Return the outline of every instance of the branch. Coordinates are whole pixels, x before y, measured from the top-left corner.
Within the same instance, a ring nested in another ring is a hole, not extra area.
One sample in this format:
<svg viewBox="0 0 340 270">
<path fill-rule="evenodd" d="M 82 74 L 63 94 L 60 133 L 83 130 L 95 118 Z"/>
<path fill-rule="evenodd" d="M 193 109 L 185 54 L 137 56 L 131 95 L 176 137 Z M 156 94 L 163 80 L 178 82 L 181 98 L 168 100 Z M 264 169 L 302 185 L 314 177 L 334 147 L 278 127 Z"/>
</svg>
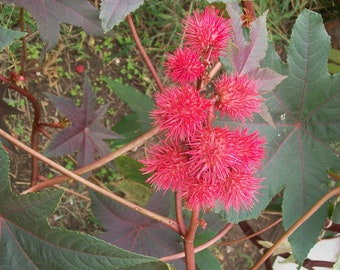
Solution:
<svg viewBox="0 0 340 270">
<path fill-rule="evenodd" d="M 201 245 L 200 245 L 195 248 L 194 249 L 194 253 L 197 253 L 213 245 L 214 244 L 223 237 L 226 233 L 230 231 L 230 230 L 234 224 L 230 223 L 228 223 L 217 235 L 210 240 Z M 183 252 L 160 258 L 161 261 L 166 262 L 183 258 L 185 257 L 185 253 Z"/>
<path fill-rule="evenodd" d="M 182 203 L 182 197 L 180 196 L 178 192 L 176 192 L 175 196 L 175 200 L 176 216 L 177 222 L 179 226 L 180 232 L 182 236 L 185 236 L 187 232 L 186 226 L 185 226 L 183 218 Z"/>
<path fill-rule="evenodd" d="M 120 203 L 123 205 L 132 209 L 167 226 L 174 230 L 175 232 L 179 233 L 178 224 L 173 220 L 148 210 L 126 200 L 104 189 L 74 173 L 70 171 L 36 151 L 35 151 L 7 133 L 0 128 L 0 135 L 6 139 L 22 149 L 31 155 L 35 157 L 61 173 L 74 180 L 103 195 Z"/>
<path fill-rule="evenodd" d="M 255 233 L 251 226 L 244 220 L 239 223 L 239 225 L 244 234 L 248 236 L 251 235 L 253 235 Z M 260 241 L 264 240 L 258 235 L 256 235 L 248 239 L 259 249 L 263 248 L 259 241 Z M 272 264 L 270 258 L 268 258 L 265 262 L 265 266 L 267 270 L 272 270 Z"/>
<path fill-rule="evenodd" d="M 218 244 L 218 246 L 226 246 L 234 244 L 241 242 L 242 242 L 260 234 L 266 231 L 275 226 L 282 221 L 282 217 L 279 218 L 279 219 L 272 223 L 260 230 L 244 237 L 234 240 L 228 241 L 224 241 Z"/>
<path fill-rule="evenodd" d="M 191 216 L 191 220 L 189 229 L 183 240 L 184 242 L 185 253 L 186 265 L 186 269 L 189 270 L 195 270 L 195 258 L 194 245 L 194 241 L 197 229 L 199 222 L 198 220 L 199 218 L 200 207 L 197 207 L 192 210 Z"/>
<path fill-rule="evenodd" d="M 2 76 L 0 76 L 1 81 L 10 83 L 8 87 L 8 88 L 13 90 L 25 97 L 31 102 L 33 108 L 34 116 L 33 122 L 32 125 L 31 142 L 31 146 L 34 150 L 38 151 L 39 133 L 39 123 L 41 116 L 41 110 L 40 105 L 38 101 L 35 96 L 34 96 L 25 88 L 23 88 L 13 83 L 11 83 L 9 79 Z M 38 160 L 34 157 L 32 157 L 31 164 L 32 165 L 31 172 L 31 186 L 35 185 L 37 181 L 39 172 Z"/>
<path fill-rule="evenodd" d="M 267 251 L 257 263 L 253 266 L 252 270 L 257 270 L 272 254 L 281 244 L 284 241 L 292 234 L 307 220 L 325 203 L 334 196 L 336 195 L 340 195 L 340 186 L 324 195 L 316 204 L 290 227 L 271 248 Z"/>
<path fill-rule="evenodd" d="M 139 38 L 134 24 L 132 18 L 130 14 L 128 14 L 126 18 L 127 21 L 129 25 L 132 35 L 139 50 L 154 79 L 160 91 L 161 92 L 165 92 L 164 87 L 150 59 L 146 53 L 146 52 Z"/>
</svg>

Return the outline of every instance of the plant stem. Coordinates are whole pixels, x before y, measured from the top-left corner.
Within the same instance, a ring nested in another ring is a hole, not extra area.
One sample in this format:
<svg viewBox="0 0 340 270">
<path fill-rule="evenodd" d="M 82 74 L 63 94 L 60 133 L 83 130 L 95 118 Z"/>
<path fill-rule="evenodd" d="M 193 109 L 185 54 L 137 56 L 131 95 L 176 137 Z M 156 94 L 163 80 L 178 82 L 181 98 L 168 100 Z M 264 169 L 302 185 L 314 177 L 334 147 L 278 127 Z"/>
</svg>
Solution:
<svg viewBox="0 0 340 270">
<path fill-rule="evenodd" d="M 249 225 L 247 221 L 242 221 L 237 225 L 239 225 L 244 234 L 248 236 L 250 235 L 254 235 L 255 233 L 251 226 Z M 256 247 L 260 249 L 263 248 L 259 241 L 263 241 L 263 239 L 257 235 L 254 236 L 248 239 L 256 246 Z M 268 258 L 265 262 L 265 264 L 266 270 L 272 270 L 272 264 L 270 258 Z"/>
<path fill-rule="evenodd" d="M 229 241 L 224 241 L 218 244 L 218 246 L 227 246 L 241 242 L 242 242 L 260 234 L 263 233 L 271 228 L 275 226 L 279 223 L 282 222 L 282 217 L 279 218 L 279 219 L 272 223 L 260 230 L 244 237 L 235 240 Z"/>
<path fill-rule="evenodd" d="M 195 248 L 194 249 L 194 253 L 197 253 L 211 246 L 217 242 L 219 240 L 231 229 L 234 224 L 230 223 L 228 223 L 217 235 L 208 241 L 203 244 L 198 246 Z M 166 262 L 178 259 L 185 257 L 185 253 L 183 252 L 160 258 L 161 261 Z"/>
<path fill-rule="evenodd" d="M 340 233 L 340 224 L 335 223 L 334 224 L 332 220 L 328 219 L 327 219 L 324 225 L 323 229 L 326 230 L 334 232 Z"/>
<path fill-rule="evenodd" d="M 10 83 L 8 87 L 8 88 L 13 90 L 25 97 L 31 102 L 33 109 L 34 113 L 34 117 L 32 125 L 31 142 L 31 147 L 36 151 L 38 151 L 38 144 L 39 136 L 38 138 L 40 128 L 39 127 L 39 123 L 41 116 L 41 112 L 40 105 L 38 101 L 35 96 L 34 96 L 25 88 L 23 88 L 15 84 L 10 82 L 10 80 L 2 76 L 0 76 L 0 80 L 4 82 Z M 33 156 L 32 155 L 31 166 L 31 181 L 30 185 L 33 186 L 37 183 L 39 172 L 38 159 Z"/>
<path fill-rule="evenodd" d="M 76 174 L 68 170 L 62 166 L 27 146 L 18 140 L 1 129 L 0 130 L 0 135 L 6 139 L 22 149 L 31 155 L 57 170 L 61 173 L 74 180 L 81 183 L 91 189 L 132 209 L 165 225 L 169 227 L 175 231 L 175 232 L 179 233 L 179 230 L 177 222 L 169 218 L 165 217 L 153 212 L 141 207 L 122 198 L 98 186 Z"/>
<path fill-rule="evenodd" d="M 178 223 L 181 235 L 181 236 L 185 236 L 187 234 L 187 230 L 185 225 L 184 222 L 183 218 L 182 203 L 182 199 L 178 192 L 176 192 L 175 195 L 175 201 L 176 215 L 177 223 Z"/>
<path fill-rule="evenodd" d="M 308 269 L 315 269 L 315 267 L 325 268 L 329 268 L 330 269 L 334 266 L 335 262 L 323 261 L 318 260 L 314 260 L 306 259 L 303 264 L 303 268 L 304 267 Z"/>
<path fill-rule="evenodd" d="M 280 238 L 262 257 L 253 267 L 252 270 L 257 270 L 272 254 L 282 243 L 284 241 L 292 234 L 307 220 L 325 203 L 334 196 L 336 195 L 340 195 L 340 187 L 339 187 L 332 190 L 326 194 L 308 211 L 291 226 Z"/>
<path fill-rule="evenodd" d="M 192 210 L 191 221 L 189 229 L 183 240 L 184 242 L 185 255 L 186 263 L 186 269 L 189 270 L 195 270 L 196 268 L 195 262 L 194 241 L 197 229 L 199 222 L 199 215 L 200 209 L 201 208 L 197 207 Z"/>
<path fill-rule="evenodd" d="M 163 84 L 160 79 L 153 65 L 144 48 L 139 38 L 134 24 L 132 18 L 130 14 L 128 14 L 126 18 L 127 21 L 129 25 L 132 35 L 139 50 L 154 79 L 160 91 L 160 92 L 164 92 L 164 88 Z"/>
<path fill-rule="evenodd" d="M 31 145 L 32 149 L 38 151 L 39 139 L 39 123 L 41 116 L 40 107 L 38 102 L 35 97 L 28 93 L 27 89 L 25 89 L 25 93 L 20 93 L 27 97 L 32 104 L 34 111 L 34 119 L 32 124 L 31 141 Z M 39 173 L 39 168 L 38 159 L 32 156 L 31 163 L 31 186 L 36 185 Z M 26 53 L 27 48 L 26 43 L 26 37 L 22 37 L 22 46 L 21 69 L 21 73 L 24 74 L 26 67 L 27 58 Z M 20 30 L 24 32 L 25 31 L 24 18 L 24 8 L 20 7 L 20 18 L 19 20 Z M 25 77 L 25 84 L 26 88 L 28 87 L 28 82 Z"/>
</svg>

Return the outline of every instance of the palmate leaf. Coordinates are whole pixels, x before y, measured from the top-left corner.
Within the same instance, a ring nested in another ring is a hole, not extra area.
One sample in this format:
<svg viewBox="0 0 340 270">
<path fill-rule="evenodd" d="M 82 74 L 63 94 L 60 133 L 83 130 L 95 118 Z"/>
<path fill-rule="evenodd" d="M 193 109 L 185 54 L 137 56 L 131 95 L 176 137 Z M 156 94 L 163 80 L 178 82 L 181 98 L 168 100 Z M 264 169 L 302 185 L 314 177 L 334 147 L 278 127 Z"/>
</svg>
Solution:
<svg viewBox="0 0 340 270">
<path fill-rule="evenodd" d="M 92 206 L 92 210 L 95 215 L 102 224 L 106 232 L 98 237 L 108 242 L 127 250 L 150 256 L 157 257 L 167 256 L 173 254 L 184 251 L 181 245 L 182 240 L 179 235 L 164 225 L 132 210 L 97 193 L 91 192 Z M 166 216 L 168 215 L 171 207 L 170 199 L 171 193 L 154 192 L 149 201 L 146 208 L 159 214 Z M 185 269 L 185 264 L 182 259 L 172 262 L 177 269 Z"/>
<path fill-rule="evenodd" d="M 83 87 L 82 107 L 77 107 L 71 99 L 48 94 L 49 97 L 62 114 L 70 120 L 72 124 L 55 135 L 46 149 L 45 154 L 49 156 L 58 156 L 72 153 L 76 150 L 79 150 L 77 155 L 78 165 L 83 166 L 93 162 L 96 151 L 102 156 L 109 154 L 112 151 L 102 139 L 117 139 L 122 137 L 116 133 L 102 126 L 101 121 L 108 107 L 108 104 L 100 107 L 98 110 L 95 110 L 96 102 L 95 94 L 93 92 L 89 81 L 86 76 Z"/>
<path fill-rule="evenodd" d="M 260 177 L 265 177 L 258 201 L 252 210 L 240 213 L 232 212 L 228 213 L 226 219 L 236 222 L 240 220 L 257 217 L 275 195 L 283 189 L 283 224 L 286 229 L 292 225 L 322 197 L 328 190 L 327 169 L 340 169 L 340 157 L 329 144 L 340 139 L 340 78 L 339 74 L 332 76 L 327 72 L 327 58 L 330 47 L 330 39 L 325 30 L 320 15 L 305 9 L 298 18 L 293 28 L 288 53 L 288 66 L 279 62 L 273 54 L 265 59 L 265 64 L 279 72 L 287 71 L 288 78 L 279 85 L 272 93 L 267 93 L 266 102 L 276 128 L 271 127 L 258 116 L 253 122 L 242 125 L 251 129 L 260 131 L 267 141 L 267 157 L 263 164 L 263 168 L 259 174 Z M 304 260 L 320 233 L 327 214 L 327 205 L 325 205 L 289 238 L 296 259 L 300 263 Z M 229 120 L 222 120 L 217 123 L 231 127 L 241 125 Z"/>
<path fill-rule="evenodd" d="M 136 270 L 151 269 L 172 269 L 166 264 L 161 262 L 155 258 L 148 257 L 123 250 L 91 236 L 74 232 L 49 227 L 47 220 L 47 216 L 53 212 L 62 195 L 62 191 L 58 190 L 52 190 L 24 195 L 16 195 L 12 193 L 9 183 L 9 162 L 7 154 L 0 145 L 0 234 L 0 269 L 7 269 L 76 269 L 132 269 Z"/>
<path fill-rule="evenodd" d="M 102 21 L 102 26 L 104 30 L 104 31 L 108 31 L 112 29 L 113 27 L 119 23 L 124 20 L 127 15 L 135 10 L 141 5 L 143 4 L 144 0 L 103 0 L 101 4 L 100 18 Z"/>
<path fill-rule="evenodd" d="M 154 102 L 151 98 L 132 87 L 124 85 L 120 83 L 108 78 L 104 78 L 105 82 L 106 82 L 108 87 L 118 96 L 120 100 L 126 103 L 133 112 L 123 117 L 113 128 L 114 131 L 124 136 L 124 140 L 118 140 L 113 143 L 115 145 L 121 144 L 122 145 L 127 143 L 141 135 L 147 131 L 152 128 L 152 121 L 149 114 L 154 108 Z"/>
<path fill-rule="evenodd" d="M 75 0 L 70 1 L 68 0 L 4 0 L 3 3 L 12 4 L 23 7 L 29 11 L 37 23 L 39 33 L 42 39 L 47 43 L 46 50 L 51 50 L 58 42 L 58 36 L 61 23 L 68 23 L 73 25 L 82 27 L 84 31 L 90 35 L 102 35 L 103 33 L 99 18 L 99 12 L 94 7 L 90 5 L 89 1 Z"/>
</svg>

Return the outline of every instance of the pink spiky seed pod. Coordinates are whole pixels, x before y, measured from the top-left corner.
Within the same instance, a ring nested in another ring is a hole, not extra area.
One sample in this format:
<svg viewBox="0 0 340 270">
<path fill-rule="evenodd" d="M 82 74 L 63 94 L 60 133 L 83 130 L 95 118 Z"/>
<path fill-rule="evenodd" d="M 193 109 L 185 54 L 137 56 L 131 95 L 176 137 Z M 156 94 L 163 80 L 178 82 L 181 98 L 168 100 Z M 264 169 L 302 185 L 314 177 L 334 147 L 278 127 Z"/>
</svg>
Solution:
<svg viewBox="0 0 340 270">
<path fill-rule="evenodd" d="M 189 157 L 189 164 L 195 177 L 218 181 L 226 178 L 234 171 L 249 171 L 259 167 L 261 162 L 264 157 L 264 140 L 256 132 L 248 134 L 248 129 L 232 131 L 227 128 L 217 127 L 208 127 L 203 129 L 192 138 L 188 145 L 188 149 L 187 153 Z"/>
<path fill-rule="evenodd" d="M 171 189 L 174 191 L 180 190 L 183 184 L 188 176 L 188 170 L 187 166 L 188 158 L 183 149 L 181 145 L 175 142 L 170 142 L 162 141 L 160 144 L 154 145 L 148 149 L 147 158 L 141 160 L 145 167 L 141 169 L 144 174 L 148 174 L 152 173 L 152 175 L 147 179 L 147 183 L 154 185 L 158 190 L 162 189 L 163 190 Z"/>
<path fill-rule="evenodd" d="M 227 47 L 228 42 L 231 38 L 231 27 L 230 20 L 225 18 L 221 15 L 218 14 L 221 12 L 213 7 L 207 7 L 204 11 L 200 13 L 197 11 L 194 12 L 192 16 L 187 17 L 184 21 L 184 27 L 183 25 L 184 32 L 183 36 L 185 45 L 200 53 L 202 57 L 205 61 L 217 60 L 219 56 L 224 55 Z"/>
<path fill-rule="evenodd" d="M 200 60 L 200 55 L 196 52 L 189 48 L 185 48 L 181 49 L 179 48 L 172 54 L 167 54 L 167 59 L 164 65 L 166 66 L 166 74 L 175 82 L 184 84 L 191 83 L 196 81 L 204 74 L 205 70 L 204 66 Z"/>
<path fill-rule="evenodd" d="M 155 120 L 155 124 L 160 126 L 160 130 L 166 131 L 167 138 L 178 141 L 179 140 L 188 140 L 194 134 L 201 129 L 207 118 L 208 112 L 212 105 L 211 101 L 201 96 L 199 92 L 191 85 L 185 84 L 187 85 L 175 86 L 169 89 L 168 87 L 164 93 L 156 93 L 155 99 L 157 108 L 151 113 L 152 116 Z"/>
<path fill-rule="evenodd" d="M 239 120 L 243 121 L 247 118 L 251 120 L 254 112 L 259 112 L 262 101 L 261 97 L 258 93 L 256 82 L 245 75 L 241 76 L 237 75 L 229 76 L 227 74 L 223 74 L 219 79 L 214 82 L 215 87 L 215 91 L 218 97 L 217 105 L 216 108 L 222 113 L 220 114 L 228 116 L 234 120 Z"/>
<path fill-rule="evenodd" d="M 241 210 L 247 210 L 251 209 L 254 205 L 255 201 L 257 200 L 256 195 L 259 194 L 259 190 L 261 187 L 262 178 L 258 178 L 254 177 L 254 173 L 247 171 L 233 171 L 225 180 L 221 182 L 219 198 L 219 202 L 224 206 L 227 212 L 232 207 L 237 213 Z"/>
</svg>

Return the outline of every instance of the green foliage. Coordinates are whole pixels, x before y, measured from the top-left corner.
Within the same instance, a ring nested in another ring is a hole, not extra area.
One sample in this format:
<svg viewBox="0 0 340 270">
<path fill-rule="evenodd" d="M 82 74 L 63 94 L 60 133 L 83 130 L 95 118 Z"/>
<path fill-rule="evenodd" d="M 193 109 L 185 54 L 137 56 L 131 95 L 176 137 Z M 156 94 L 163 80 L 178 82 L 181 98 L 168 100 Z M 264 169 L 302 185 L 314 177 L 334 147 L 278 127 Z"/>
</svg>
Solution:
<svg viewBox="0 0 340 270">
<path fill-rule="evenodd" d="M 0 267 L 6 269 L 77 269 L 81 268 L 88 269 L 157 269 L 168 269 L 167 265 L 153 258 L 140 255 L 125 251 L 88 235 L 78 233 L 49 227 L 47 220 L 47 216 L 52 213 L 61 197 L 63 191 L 57 190 L 51 190 L 38 193 L 32 193 L 20 196 L 13 194 L 10 188 L 8 176 L 9 172 L 9 162 L 7 154 L 1 146 L 0 151 L 0 194 L 1 198 L 0 205 L 0 251 Z"/>
<path fill-rule="evenodd" d="M 340 50 L 332 49 L 331 48 L 329 55 L 329 59 L 328 68 L 329 72 L 334 74 L 335 73 L 339 73 L 340 71 Z"/>
<path fill-rule="evenodd" d="M 26 35 L 26 33 L 18 31 L 16 31 L 4 28 L 5 27 L 0 26 L 0 50 L 4 49 L 3 48 L 8 46 L 12 44 L 12 42 L 16 39 L 18 39 Z"/>
<path fill-rule="evenodd" d="M 131 12 L 135 10 L 142 4 L 143 4 L 144 0 L 139 0 L 131 2 L 128 4 L 123 0 L 104 0 L 101 5 L 100 20 L 101 18 L 103 30 L 107 32 L 112 29 L 112 28 L 123 20 L 124 20 L 127 15 Z M 113 10 L 112 7 L 116 7 Z"/>
<path fill-rule="evenodd" d="M 226 220 L 233 222 L 258 217 L 276 194 L 282 192 L 283 223 L 286 230 L 328 191 L 330 184 L 326 171 L 339 169 L 339 152 L 333 146 L 338 144 L 340 137 L 340 113 L 339 108 L 340 74 L 330 75 L 339 71 L 339 51 L 329 49 L 329 38 L 326 33 L 320 16 L 307 10 L 302 11 L 307 1 L 292 1 L 262 0 L 255 3 L 258 11 L 272 7 L 267 16 L 275 41 L 285 39 L 287 33 L 278 22 L 286 26 L 296 14 L 302 12 L 295 23 L 290 41 L 287 64 L 281 62 L 272 45 L 267 43 L 266 15 L 260 16 L 253 24 L 248 39 L 242 36 L 245 31 L 241 28 L 240 13 L 229 13 L 234 22 L 234 34 L 240 37 L 230 52 L 231 60 L 222 59 L 230 68 L 259 80 L 266 104 L 261 114 L 255 117 L 255 121 L 240 124 L 228 120 L 217 120 L 216 124 L 247 127 L 251 130 L 259 130 L 267 140 L 267 157 L 259 174 L 264 180 L 255 207 L 250 211 L 226 213 L 224 209 L 214 209 Z M 68 150 L 77 148 L 82 157 L 80 166 L 93 160 L 93 143 L 100 142 L 97 150 L 105 148 L 105 155 L 111 152 L 104 145 L 103 138 L 116 138 L 110 145 L 116 148 L 131 141 L 151 128 L 152 124 L 149 114 L 154 107 L 153 99 L 148 96 L 152 84 L 145 67 L 141 66 L 134 54 L 134 41 L 128 33 L 125 16 L 144 3 L 135 16 L 136 27 L 146 31 L 141 31 L 141 39 L 153 61 L 161 66 L 165 53 L 174 49 L 178 42 L 176 37 L 181 21 L 186 12 L 205 5 L 205 1 L 145 1 L 102 0 L 100 15 L 87 1 L 45 0 L 43 5 L 37 1 L 6 0 L 5 3 L 20 4 L 32 14 L 33 19 L 24 11 L 24 20 L 33 32 L 38 30 L 41 38 L 47 43 L 45 49 L 50 50 L 57 44 L 60 24 L 65 22 L 82 27 L 85 31 L 78 29 L 76 37 L 72 36 L 72 27 L 66 26 L 62 28 L 67 38 L 63 39 L 66 47 L 79 56 L 76 60 L 84 60 L 92 58 L 86 51 L 86 33 L 102 35 L 101 23 L 104 30 L 108 31 L 122 21 L 119 34 L 113 31 L 94 46 L 94 52 L 101 56 L 106 68 L 116 60 L 121 61 L 121 56 L 126 56 L 115 80 L 105 77 L 99 77 L 99 83 L 105 83 L 119 99 L 127 104 L 131 111 L 112 127 L 113 131 L 123 135 L 125 139 L 117 139 L 117 134 L 102 128 L 102 118 L 108 106 L 93 110 L 96 104 L 108 103 L 104 97 L 95 98 L 88 81 L 84 85 L 83 100 L 78 99 L 82 94 L 78 85 L 70 88 L 69 95 L 77 99 L 76 104 L 62 97 L 52 97 L 72 121 L 71 129 L 64 128 L 55 147 L 68 143 Z M 0 268 L 31 269 L 172 269 L 172 267 L 153 258 L 126 251 L 90 236 L 50 227 L 46 220 L 56 207 L 62 195 L 61 191 L 53 190 L 18 196 L 11 191 L 9 183 L 9 164 L 7 154 L 0 148 Z M 160 207 L 165 217 L 172 206 L 165 200 L 159 198 L 151 200 L 151 189 L 145 182 L 147 176 L 140 174 L 141 163 L 123 155 L 115 161 L 117 172 L 110 168 L 103 167 L 96 173 L 125 198 L 142 206 Z M 110 237 L 116 237 L 122 229 L 130 228 L 124 236 L 129 237 L 129 233 L 136 228 L 146 235 L 149 229 L 152 236 L 159 223 L 139 215 L 100 195 L 91 194 L 93 201 Z M 319 235 L 329 211 L 326 204 L 290 237 L 294 254 L 299 263 L 303 261 Z M 0 31 L 0 49 L 12 45 L 13 41 L 22 38 L 26 33 L 7 29 L 18 23 L 12 19 L 19 16 L 19 9 L 7 6 L 2 11 Z M 181 251 L 178 234 L 165 228 L 159 231 L 158 246 L 146 236 L 147 244 L 157 256 L 169 255 L 167 250 L 160 254 L 158 248 L 167 241 L 171 242 L 173 253 Z M 196 261 L 199 269 L 221 269 L 219 263 L 208 249 L 196 254 Z M 45 47 L 39 42 L 27 42 L 27 59 L 39 59 Z M 0 103 L 0 127 L 9 131 L 4 120 L 10 113 L 4 102 Z M 199 233 L 195 241 L 196 245 L 203 243 L 215 235 L 212 230 Z M 118 80 L 132 82 L 138 80 L 143 91 L 121 84 Z M 60 67 L 58 75 L 69 80 L 76 74 Z M 131 212 L 130 217 L 117 227 L 113 220 L 117 219 Z M 338 204 L 332 212 L 334 222 L 338 222 L 340 212 Z M 24 67 L 21 72 L 33 80 L 35 73 Z M 65 159 L 67 169 L 74 169 L 75 163 Z M 13 104 L 25 103 L 26 99 L 9 101 Z M 23 124 L 16 130 L 19 137 L 23 132 Z M 73 134 L 77 139 L 73 141 L 68 137 L 73 127 Z M 10 48 L 13 53 L 18 54 L 17 45 Z M 207 2 L 229 3 L 234 1 L 224 0 Z M 109 108 L 107 114 L 114 115 L 116 110 Z M 10 149 L 11 145 L 1 138 L 4 145 Z M 77 42 L 67 42 L 71 35 Z M 86 107 L 76 107 L 82 102 Z M 253 261 L 248 257 L 249 266 Z M 285 81 L 273 90 L 286 77 Z M 327 55 L 330 61 L 327 67 Z M 27 62 L 20 63 L 23 67 Z"/>
<path fill-rule="evenodd" d="M 117 140 L 113 142 L 112 146 L 116 146 L 120 144 L 124 144 L 136 138 L 148 130 L 152 127 L 151 120 L 149 117 L 149 112 L 153 109 L 154 105 L 151 98 L 143 94 L 139 91 L 133 88 L 119 83 L 109 78 L 104 78 L 108 86 L 120 99 L 128 104 L 133 113 L 127 115 L 119 122 L 114 126 L 113 130 L 119 134 L 121 134 L 125 139 L 121 140 Z"/>
<path fill-rule="evenodd" d="M 124 181 L 119 181 L 116 185 L 120 191 L 124 193 L 124 198 L 125 198 L 139 205 L 145 206 L 149 200 L 152 193 L 152 190 L 149 184 L 148 186 L 145 182 L 148 176 L 141 174 L 140 170 L 142 167 L 141 163 L 129 157 L 125 156 L 121 156 L 115 160 L 115 164 L 120 174 L 124 177 Z"/>
<path fill-rule="evenodd" d="M 338 154 L 328 145 L 340 138 L 340 128 L 339 93 L 340 78 L 339 74 L 332 76 L 327 72 L 327 58 L 330 47 L 330 40 L 323 26 L 321 15 L 305 10 L 298 18 L 294 26 L 288 52 L 288 65 L 281 63 L 275 54 L 268 55 L 262 64 L 288 76 L 273 92 L 266 95 L 266 103 L 275 125 L 275 129 L 258 118 L 251 123 L 244 125 L 253 130 L 260 130 L 267 140 L 267 158 L 264 163 L 260 176 L 265 178 L 258 201 L 252 210 L 241 213 L 228 213 L 227 219 L 233 222 L 244 219 L 258 216 L 276 194 L 284 189 L 283 202 L 283 225 L 287 229 L 319 200 L 328 190 L 327 169 L 332 168 L 338 169 L 340 160 Z M 325 205 L 289 238 L 297 261 L 302 263 L 319 235 L 328 212 L 328 207 Z M 228 126 L 236 125 L 234 123 L 227 121 Z"/>
<path fill-rule="evenodd" d="M 196 254 L 195 255 L 195 260 L 200 270 L 208 269 L 211 270 L 222 270 L 221 265 L 214 255 L 213 254 L 209 249 L 206 249 Z M 207 230 L 197 236 L 195 240 L 195 246 L 197 246 L 201 244 L 203 244 L 208 241 L 215 236 L 215 232 Z"/>
</svg>

